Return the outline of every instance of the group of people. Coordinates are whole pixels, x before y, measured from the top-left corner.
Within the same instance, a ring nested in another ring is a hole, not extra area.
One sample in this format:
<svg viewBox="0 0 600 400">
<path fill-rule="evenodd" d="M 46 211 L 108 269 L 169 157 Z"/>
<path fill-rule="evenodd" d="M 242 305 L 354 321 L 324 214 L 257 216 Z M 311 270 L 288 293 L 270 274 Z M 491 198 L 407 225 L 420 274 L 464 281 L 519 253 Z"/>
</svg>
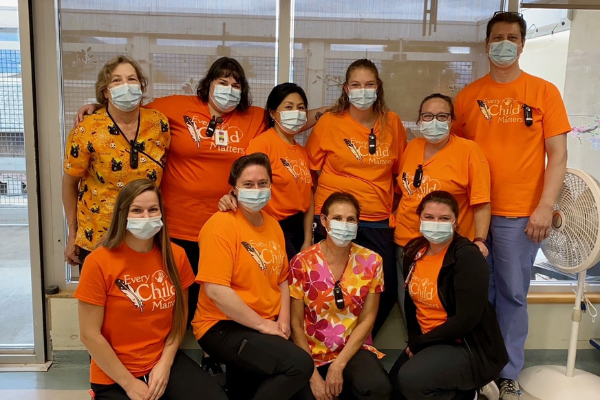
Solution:
<svg viewBox="0 0 600 400">
<path fill-rule="evenodd" d="M 417 124 L 422 136 L 409 142 L 399 116 L 388 109 L 376 66 L 369 59 L 357 60 L 348 67 L 340 99 L 332 107 L 309 110 L 304 89 L 293 83 L 278 84 L 270 93 L 264 110 L 251 105 L 250 86 L 238 61 L 224 56 L 215 62 L 198 85 L 197 96 L 167 96 L 141 106 L 148 82 L 137 62 L 123 55 L 103 66 L 96 84 L 97 105 L 83 106 L 67 142 L 63 183 L 63 199 L 69 230 L 65 256 L 68 262 L 82 266 L 78 291 L 81 338 L 91 355 L 91 385 L 96 399 L 338 399 L 476 399 L 480 393 L 505 400 L 519 399 L 518 375 L 524 363 L 524 344 L 527 333 L 527 295 L 532 265 L 540 242 L 549 235 L 552 207 L 565 175 L 566 136 L 570 128 L 559 92 L 553 85 L 520 70 L 518 60 L 525 43 L 526 24 L 520 14 L 504 12 L 495 14 L 487 26 L 486 46 L 491 72 L 462 90 L 455 100 L 438 93 L 425 97 L 419 108 Z M 384 355 L 372 343 L 397 300 L 402 306 L 409 342 L 388 375 L 380 361 Z M 178 349 L 188 325 L 205 353 L 201 367 Z M 218 372 L 226 365 L 227 394 L 210 375 Z M 295 141 L 295 134 L 313 127 L 305 148 Z"/>
</svg>

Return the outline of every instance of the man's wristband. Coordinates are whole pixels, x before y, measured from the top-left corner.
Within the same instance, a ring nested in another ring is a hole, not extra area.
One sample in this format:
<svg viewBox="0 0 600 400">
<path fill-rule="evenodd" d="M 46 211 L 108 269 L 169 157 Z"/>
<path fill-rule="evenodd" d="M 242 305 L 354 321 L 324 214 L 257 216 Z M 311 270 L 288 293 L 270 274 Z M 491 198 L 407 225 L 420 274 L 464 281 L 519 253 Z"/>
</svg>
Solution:
<svg viewBox="0 0 600 400">
<path fill-rule="evenodd" d="M 487 244 L 485 239 L 481 237 L 476 237 L 473 239 L 473 243 L 479 242 L 483 243 L 487 248 Z"/>
</svg>

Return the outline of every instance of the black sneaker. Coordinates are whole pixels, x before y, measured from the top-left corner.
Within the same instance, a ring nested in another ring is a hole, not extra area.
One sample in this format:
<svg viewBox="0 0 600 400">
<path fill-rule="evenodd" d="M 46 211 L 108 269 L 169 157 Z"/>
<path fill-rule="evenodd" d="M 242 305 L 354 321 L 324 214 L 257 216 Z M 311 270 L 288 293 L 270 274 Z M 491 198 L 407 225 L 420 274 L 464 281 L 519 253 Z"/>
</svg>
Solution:
<svg viewBox="0 0 600 400">
<path fill-rule="evenodd" d="M 201 363 L 201 367 L 212 376 L 222 375 L 224 373 L 222 368 L 220 364 L 212 357 L 209 357 L 203 356 Z"/>
</svg>

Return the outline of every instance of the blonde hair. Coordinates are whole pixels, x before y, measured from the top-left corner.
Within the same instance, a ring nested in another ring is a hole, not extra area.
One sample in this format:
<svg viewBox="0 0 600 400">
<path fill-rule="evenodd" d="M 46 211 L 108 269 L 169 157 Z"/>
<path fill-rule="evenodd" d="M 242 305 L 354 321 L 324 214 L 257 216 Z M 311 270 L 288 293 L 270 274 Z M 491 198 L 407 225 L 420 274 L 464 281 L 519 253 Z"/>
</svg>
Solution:
<svg viewBox="0 0 600 400">
<path fill-rule="evenodd" d="M 150 180 L 145 178 L 136 180 L 130 182 L 120 191 L 115 204 L 110 226 L 106 234 L 102 244 L 105 248 L 112 249 L 119 247 L 123 242 L 125 238 L 129 209 L 134 200 L 141 194 L 147 191 L 153 191 L 157 196 L 160 209 L 163 219 L 163 226 L 160 232 L 154 236 L 154 243 L 160 249 L 162 256 L 164 268 L 176 291 L 176 297 L 174 309 L 174 316 L 172 328 L 173 338 L 181 338 L 185 332 L 185 326 L 187 319 L 185 313 L 185 308 L 183 292 L 178 267 L 174 258 L 166 222 L 163 202 L 161 193 L 157 186 Z"/>
<path fill-rule="evenodd" d="M 385 103 L 384 94 L 383 83 L 379 77 L 378 70 L 374 63 L 372 61 L 365 59 L 359 59 L 350 64 L 346 72 L 344 86 L 340 96 L 333 107 L 328 110 L 334 114 L 340 114 L 347 110 L 350 106 L 350 103 L 348 95 L 344 89 L 347 89 L 347 86 L 353 72 L 359 69 L 365 69 L 371 72 L 375 75 L 377 86 L 377 98 L 373 105 L 373 111 L 375 111 L 378 116 L 379 123 L 383 126 L 387 124 L 387 114 L 389 110 Z"/>
<path fill-rule="evenodd" d="M 148 79 L 139 64 L 133 59 L 124 55 L 119 55 L 106 63 L 99 71 L 95 87 L 96 99 L 98 103 L 104 106 L 108 106 L 108 100 L 104 94 L 104 91 L 110 83 L 112 74 L 119 64 L 130 64 L 134 69 L 141 86 L 142 92 L 145 92 L 148 83 Z"/>
</svg>

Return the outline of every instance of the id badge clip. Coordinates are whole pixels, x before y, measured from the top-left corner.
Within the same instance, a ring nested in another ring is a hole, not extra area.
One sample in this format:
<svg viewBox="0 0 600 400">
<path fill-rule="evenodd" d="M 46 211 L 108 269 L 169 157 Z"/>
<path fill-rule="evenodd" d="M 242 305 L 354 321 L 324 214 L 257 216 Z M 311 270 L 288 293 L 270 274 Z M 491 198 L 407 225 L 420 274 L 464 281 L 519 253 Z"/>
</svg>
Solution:
<svg viewBox="0 0 600 400">
<path fill-rule="evenodd" d="M 228 130 L 219 129 L 217 131 L 216 129 L 214 136 L 215 144 L 218 146 L 228 146 Z"/>
</svg>

